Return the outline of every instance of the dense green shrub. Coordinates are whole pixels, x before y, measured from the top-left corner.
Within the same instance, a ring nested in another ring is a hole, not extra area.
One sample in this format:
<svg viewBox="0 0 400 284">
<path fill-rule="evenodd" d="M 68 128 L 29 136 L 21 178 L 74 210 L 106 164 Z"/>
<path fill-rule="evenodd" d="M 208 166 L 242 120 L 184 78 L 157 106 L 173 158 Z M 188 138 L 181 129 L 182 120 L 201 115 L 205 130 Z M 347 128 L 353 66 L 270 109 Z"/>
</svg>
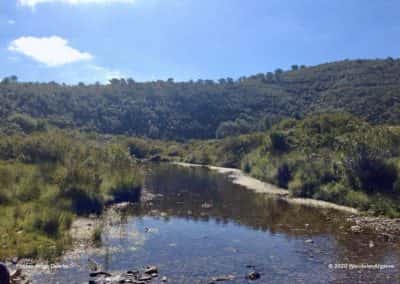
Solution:
<svg viewBox="0 0 400 284">
<path fill-rule="evenodd" d="M 289 148 L 289 146 L 286 140 L 285 134 L 277 132 L 271 132 L 269 136 L 271 144 L 271 151 L 274 152 L 283 152 L 288 150 Z"/>
<path fill-rule="evenodd" d="M 369 192 L 392 192 L 394 188 L 394 184 L 398 176 L 398 172 L 394 164 L 386 161 L 388 157 L 384 154 L 385 149 L 374 149 L 363 143 L 359 143 L 355 142 L 355 144 L 346 154 L 343 160 L 343 163 L 345 167 L 347 177 L 349 182 L 352 187 L 365 190 Z"/>
<path fill-rule="evenodd" d="M 277 176 L 278 186 L 283 188 L 287 188 L 288 186 L 288 184 L 292 177 L 292 174 L 291 169 L 290 169 L 288 164 L 286 163 L 284 163 L 278 167 Z"/>
<path fill-rule="evenodd" d="M 108 192 L 111 196 L 113 202 L 122 202 L 126 201 L 133 202 L 137 202 L 140 200 L 141 192 L 141 187 L 140 180 L 139 180 L 135 177 L 121 177 L 115 184 L 115 185 L 110 188 Z"/>
</svg>

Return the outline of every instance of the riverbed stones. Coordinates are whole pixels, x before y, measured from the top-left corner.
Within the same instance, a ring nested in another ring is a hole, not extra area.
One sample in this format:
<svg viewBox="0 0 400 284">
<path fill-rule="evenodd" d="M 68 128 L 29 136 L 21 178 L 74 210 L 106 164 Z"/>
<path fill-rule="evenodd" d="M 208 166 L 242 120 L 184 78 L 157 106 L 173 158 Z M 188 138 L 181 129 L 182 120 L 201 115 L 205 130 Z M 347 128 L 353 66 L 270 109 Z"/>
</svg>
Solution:
<svg viewBox="0 0 400 284">
<path fill-rule="evenodd" d="M 211 204 L 206 202 L 204 203 L 200 206 L 204 209 L 210 209 L 214 206 Z"/>
<path fill-rule="evenodd" d="M 135 270 L 130 270 L 125 273 L 112 274 L 108 272 L 104 271 L 100 271 L 92 272 L 89 274 L 92 279 L 90 279 L 89 283 L 92 284 L 127 283 L 131 283 L 142 284 L 151 283 L 152 280 L 158 277 L 158 268 L 155 266 L 147 266 L 143 271 Z M 161 280 L 161 282 L 167 282 L 167 278 L 164 276 Z"/>
<path fill-rule="evenodd" d="M 353 225 L 350 229 L 353 233 L 353 229 L 360 229 L 360 232 L 369 232 L 375 234 L 381 238 L 386 241 L 398 241 L 400 238 L 400 218 L 391 219 L 386 217 L 361 216 L 360 216 L 356 215 L 355 216 L 351 216 L 345 219 L 347 222 Z"/>
<path fill-rule="evenodd" d="M 354 233 L 360 233 L 362 231 L 361 226 L 357 225 L 354 225 L 350 227 L 350 230 Z"/>
<path fill-rule="evenodd" d="M 91 272 L 90 275 L 89 273 L 90 277 L 95 277 L 102 276 L 109 277 L 113 276 L 109 273 L 104 271 L 98 271 L 96 272 Z"/>
<path fill-rule="evenodd" d="M 138 278 L 139 281 L 148 281 L 152 280 L 153 277 L 152 276 L 147 274 L 142 274 L 144 275 L 140 275 Z"/>
</svg>

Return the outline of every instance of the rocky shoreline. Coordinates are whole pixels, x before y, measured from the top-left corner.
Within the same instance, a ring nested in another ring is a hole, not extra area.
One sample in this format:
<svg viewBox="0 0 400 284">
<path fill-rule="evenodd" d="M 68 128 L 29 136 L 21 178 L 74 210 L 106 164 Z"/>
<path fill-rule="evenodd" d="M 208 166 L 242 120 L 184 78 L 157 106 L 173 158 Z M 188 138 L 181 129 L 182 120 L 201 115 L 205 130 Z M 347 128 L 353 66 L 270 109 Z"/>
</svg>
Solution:
<svg viewBox="0 0 400 284">
<path fill-rule="evenodd" d="M 346 218 L 346 222 L 351 223 L 350 230 L 354 233 L 367 233 L 374 234 L 384 241 L 393 242 L 400 242 L 400 218 L 391 219 L 383 217 L 377 217 L 358 215 L 354 215 Z"/>
</svg>

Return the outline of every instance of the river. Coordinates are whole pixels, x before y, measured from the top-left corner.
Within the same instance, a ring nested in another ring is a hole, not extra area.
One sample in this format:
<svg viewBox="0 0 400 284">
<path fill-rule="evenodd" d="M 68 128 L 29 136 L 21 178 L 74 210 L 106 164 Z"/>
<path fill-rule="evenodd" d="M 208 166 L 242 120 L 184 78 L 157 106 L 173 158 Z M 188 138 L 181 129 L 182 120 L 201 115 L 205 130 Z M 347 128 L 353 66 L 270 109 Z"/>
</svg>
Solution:
<svg viewBox="0 0 400 284">
<path fill-rule="evenodd" d="M 226 276 L 234 278 L 230 283 L 385 283 L 398 283 L 400 273 L 400 250 L 397 245 L 378 240 L 372 235 L 349 233 L 345 228 L 345 213 L 328 209 L 315 208 L 294 204 L 266 194 L 261 194 L 232 183 L 227 176 L 201 168 L 188 168 L 165 164 L 147 166 L 145 182 L 145 191 L 154 195 L 153 199 L 133 206 L 123 213 L 117 214 L 106 214 L 103 218 L 102 244 L 100 248 L 83 252 L 70 257 L 65 257 L 62 263 L 51 272 L 43 271 L 33 275 L 33 283 L 87 283 L 89 279 L 88 259 L 93 260 L 109 273 L 116 273 L 143 268 L 147 265 L 156 265 L 160 276 L 150 283 L 161 283 L 161 276 L 167 277 L 169 283 L 209 283 L 213 277 Z M 260 279 L 253 281 L 246 280 L 246 275 L 254 270 L 260 273 Z M 360 267 L 362 264 L 387 266 Z"/>
</svg>

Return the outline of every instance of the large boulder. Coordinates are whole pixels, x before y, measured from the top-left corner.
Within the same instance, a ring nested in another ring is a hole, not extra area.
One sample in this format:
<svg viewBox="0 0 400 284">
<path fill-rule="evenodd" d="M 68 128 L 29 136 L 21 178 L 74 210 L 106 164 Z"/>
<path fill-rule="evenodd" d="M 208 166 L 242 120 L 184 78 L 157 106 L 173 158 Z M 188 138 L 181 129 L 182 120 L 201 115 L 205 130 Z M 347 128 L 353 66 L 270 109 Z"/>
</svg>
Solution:
<svg viewBox="0 0 400 284">
<path fill-rule="evenodd" d="M 10 274 L 8 269 L 6 265 L 2 263 L 0 263 L 0 284 L 9 284 L 10 282 Z"/>
</svg>

